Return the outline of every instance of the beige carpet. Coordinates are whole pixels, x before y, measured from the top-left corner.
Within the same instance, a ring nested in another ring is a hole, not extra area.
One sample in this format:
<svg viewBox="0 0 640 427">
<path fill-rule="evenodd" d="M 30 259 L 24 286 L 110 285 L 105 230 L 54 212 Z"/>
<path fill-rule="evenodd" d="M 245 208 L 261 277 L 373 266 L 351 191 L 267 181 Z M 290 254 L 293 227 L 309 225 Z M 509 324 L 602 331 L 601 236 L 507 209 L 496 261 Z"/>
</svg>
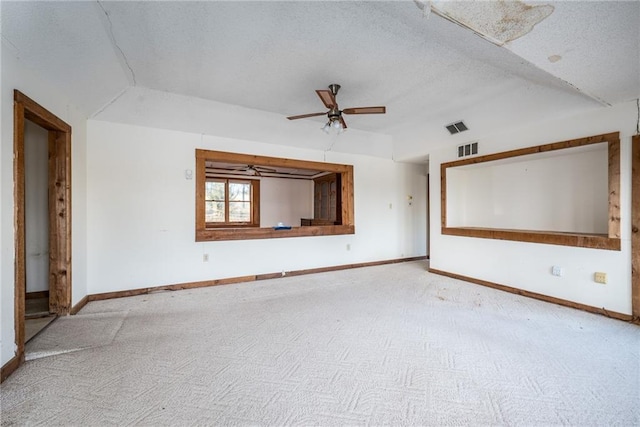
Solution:
<svg viewBox="0 0 640 427">
<path fill-rule="evenodd" d="M 31 318 L 25 318 L 24 322 L 25 338 L 25 342 L 28 342 L 39 333 L 44 329 L 52 322 L 56 319 L 56 315 L 49 315 L 47 316 Z"/>
<path fill-rule="evenodd" d="M 57 320 L 26 347 L 37 358 L 28 362 L 1 385 L 2 425 L 511 425 L 640 425 L 640 327 L 630 324 L 426 273 L 424 261 L 201 289 L 172 292 L 90 303 L 76 316 Z"/>
</svg>

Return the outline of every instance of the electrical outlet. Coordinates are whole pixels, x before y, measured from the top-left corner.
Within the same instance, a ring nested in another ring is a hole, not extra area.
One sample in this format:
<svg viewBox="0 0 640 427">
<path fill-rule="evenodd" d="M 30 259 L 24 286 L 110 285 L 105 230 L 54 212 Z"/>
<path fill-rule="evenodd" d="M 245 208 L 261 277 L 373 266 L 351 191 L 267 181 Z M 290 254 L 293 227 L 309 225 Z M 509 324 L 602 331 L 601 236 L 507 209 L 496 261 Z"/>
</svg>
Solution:
<svg viewBox="0 0 640 427">
<path fill-rule="evenodd" d="M 346 245 L 346 250 L 349 251 L 350 251 L 351 247 L 351 245 L 349 244 Z"/>
<path fill-rule="evenodd" d="M 596 283 L 605 284 L 607 283 L 607 274 L 603 272 L 595 272 L 594 275 L 594 280 Z"/>
<path fill-rule="evenodd" d="M 551 270 L 552 275 L 560 277 L 563 275 L 563 271 L 562 267 L 558 266 L 552 266 L 552 272 Z"/>
<path fill-rule="evenodd" d="M 203 262 L 208 262 L 209 260 L 209 254 L 203 254 Z"/>
</svg>

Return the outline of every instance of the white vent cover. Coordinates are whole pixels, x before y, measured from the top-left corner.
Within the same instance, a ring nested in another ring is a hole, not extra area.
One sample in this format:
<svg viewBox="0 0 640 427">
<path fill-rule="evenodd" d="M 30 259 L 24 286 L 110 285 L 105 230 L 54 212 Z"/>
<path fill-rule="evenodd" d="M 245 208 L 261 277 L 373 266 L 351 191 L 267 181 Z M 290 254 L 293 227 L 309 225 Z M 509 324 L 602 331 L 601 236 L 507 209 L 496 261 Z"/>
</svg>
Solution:
<svg viewBox="0 0 640 427">
<path fill-rule="evenodd" d="M 478 142 L 474 142 L 472 143 L 464 144 L 457 147 L 458 156 L 457 157 L 459 158 L 478 154 Z"/>
<path fill-rule="evenodd" d="M 461 132 L 468 130 L 467 126 L 461 121 L 459 121 L 447 125 L 445 126 L 446 128 L 452 135 Z"/>
</svg>

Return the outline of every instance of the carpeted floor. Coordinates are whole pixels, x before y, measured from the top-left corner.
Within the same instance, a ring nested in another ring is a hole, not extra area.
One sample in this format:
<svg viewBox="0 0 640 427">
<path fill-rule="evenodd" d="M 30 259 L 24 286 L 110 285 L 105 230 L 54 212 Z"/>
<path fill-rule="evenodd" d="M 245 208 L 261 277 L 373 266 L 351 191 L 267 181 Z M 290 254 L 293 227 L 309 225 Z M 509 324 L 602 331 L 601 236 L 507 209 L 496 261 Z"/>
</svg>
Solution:
<svg viewBox="0 0 640 427">
<path fill-rule="evenodd" d="M 640 425 L 640 327 L 630 324 L 426 273 L 424 262 L 413 262 L 233 285 L 156 294 L 89 303 L 78 315 L 59 319 L 27 345 L 30 360 L 1 385 L 2 425 L 486 425 Z"/>
</svg>

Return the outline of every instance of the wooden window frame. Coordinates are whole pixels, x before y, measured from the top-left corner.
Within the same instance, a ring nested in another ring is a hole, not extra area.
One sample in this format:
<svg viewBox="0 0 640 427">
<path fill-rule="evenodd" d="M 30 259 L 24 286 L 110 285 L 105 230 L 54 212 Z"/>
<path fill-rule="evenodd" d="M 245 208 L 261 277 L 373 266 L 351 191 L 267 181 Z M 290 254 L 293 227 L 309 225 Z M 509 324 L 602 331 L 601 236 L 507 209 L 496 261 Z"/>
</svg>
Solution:
<svg viewBox="0 0 640 427">
<path fill-rule="evenodd" d="M 444 163 L 441 164 L 441 234 L 448 235 L 539 243 L 600 249 L 621 251 L 620 224 L 620 145 L 619 132 L 615 132 L 588 137 L 525 148 Z M 608 234 L 562 232 L 527 230 L 514 230 L 494 228 L 470 227 L 447 227 L 447 199 L 446 182 L 447 170 L 455 167 L 481 163 L 504 159 L 589 145 L 598 143 L 608 143 Z"/>
<path fill-rule="evenodd" d="M 195 237 L 196 241 L 215 241 L 261 239 L 322 236 L 351 234 L 355 234 L 354 212 L 353 165 L 348 165 L 252 155 L 200 149 L 196 149 L 196 161 L 195 182 L 196 190 Z M 213 161 L 276 167 L 294 168 L 336 173 L 341 175 L 341 210 L 342 224 L 338 225 L 310 226 L 296 226 L 288 230 L 276 230 L 272 227 L 265 228 L 261 227 L 208 227 L 205 221 L 205 195 L 206 161 Z"/>
<path fill-rule="evenodd" d="M 205 181 L 225 181 L 225 194 L 227 195 L 225 201 L 225 214 L 226 222 L 206 222 L 206 228 L 229 228 L 260 227 L 260 181 L 255 179 L 231 178 L 220 176 L 210 176 L 205 179 Z M 229 188 L 229 183 L 249 183 L 251 192 L 250 199 L 250 214 L 251 220 L 248 222 L 229 222 L 229 205 L 230 201 L 228 200 Z"/>
</svg>

